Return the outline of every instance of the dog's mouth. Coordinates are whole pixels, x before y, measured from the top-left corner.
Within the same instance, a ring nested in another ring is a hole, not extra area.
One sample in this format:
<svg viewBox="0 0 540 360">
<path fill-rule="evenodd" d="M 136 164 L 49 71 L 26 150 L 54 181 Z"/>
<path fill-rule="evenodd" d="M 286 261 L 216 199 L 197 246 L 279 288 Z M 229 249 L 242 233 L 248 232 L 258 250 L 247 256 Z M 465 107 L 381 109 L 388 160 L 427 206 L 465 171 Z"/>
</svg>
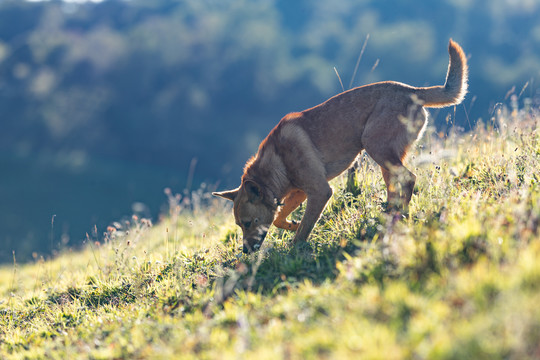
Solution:
<svg viewBox="0 0 540 360">
<path fill-rule="evenodd" d="M 243 252 L 244 254 L 248 254 L 259 250 L 267 234 L 267 230 L 260 230 L 256 237 L 254 237 L 244 240 L 243 245 Z"/>
</svg>

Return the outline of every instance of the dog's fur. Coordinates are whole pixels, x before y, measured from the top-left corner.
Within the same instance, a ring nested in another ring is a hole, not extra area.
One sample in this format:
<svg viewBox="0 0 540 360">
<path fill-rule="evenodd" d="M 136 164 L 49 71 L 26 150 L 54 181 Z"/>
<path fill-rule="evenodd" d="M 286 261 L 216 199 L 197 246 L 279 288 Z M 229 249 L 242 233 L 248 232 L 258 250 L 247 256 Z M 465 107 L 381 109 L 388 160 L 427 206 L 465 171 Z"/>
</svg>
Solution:
<svg viewBox="0 0 540 360">
<path fill-rule="evenodd" d="M 444 86 L 415 87 L 393 81 L 381 82 L 355 88 L 337 95 L 319 105 L 301 112 L 287 114 L 260 144 L 257 154 L 246 163 L 240 187 L 231 191 L 217 192 L 213 194 L 234 201 L 233 209 L 236 222 L 243 230 L 243 252 L 250 252 L 259 248 L 271 223 L 282 229 L 296 231 L 294 242 L 306 240 L 332 194 L 328 181 L 347 169 L 362 150 L 366 151 L 381 168 L 387 191 L 389 208 L 406 210 L 412 195 L 416 177 L 402 164 L 408 149 L 421 135 L 427 121 L 426 107 L 445 107 L 461 103 L 466 93 L 468 70 L 466 57 L 461 47 L 450 39 L 449 46 L 450 61 Z M 287 220 L 287 216 L 307 198 L 307 206 L 300 224 Z"/>
</svg>

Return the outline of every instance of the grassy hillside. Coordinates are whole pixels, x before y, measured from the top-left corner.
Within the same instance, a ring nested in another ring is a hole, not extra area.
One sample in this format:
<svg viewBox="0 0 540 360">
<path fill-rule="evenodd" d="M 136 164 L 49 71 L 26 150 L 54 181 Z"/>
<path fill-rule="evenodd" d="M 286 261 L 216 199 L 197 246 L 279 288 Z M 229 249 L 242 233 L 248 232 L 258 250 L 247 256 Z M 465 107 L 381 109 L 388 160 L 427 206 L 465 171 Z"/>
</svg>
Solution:
<svg viewBox="0 0 540 360">
<path fill-rule="evenodd" d="M 0 271 L 0 358 L 213 358 L 302 359 L 306 358 L 453 359 L 531 359 L 540 357 L 540 139 L 537 113 L 530 111 L 501 112 L 488 124 L 466 135 L 427 135 L 409 161 L 418 176 L 417 191 L 412 200 L 409 218 L 395 219 L 383 212 L 385 194 L 380 171 L 364 156 L 358 172 L 358 181 L 345 192 L 346 177 L 333 181 L 334 195 L 308 242 L 295 247 L 290 244 L 291 233 L 272 229 L 261 252 L 247 257 L 241 253 L 237 229 L 227 205 L 200 190 L 187 200 L 170 194 L 171 214 L 155 225 L 142 218 L 112 225 L 106 232 L 89 234 L 87 247 L 81 252 L 66 251 L 53 260 L 4 267 Z M 300 217 L 302 209 L 292 216 Z"/>
</svg>

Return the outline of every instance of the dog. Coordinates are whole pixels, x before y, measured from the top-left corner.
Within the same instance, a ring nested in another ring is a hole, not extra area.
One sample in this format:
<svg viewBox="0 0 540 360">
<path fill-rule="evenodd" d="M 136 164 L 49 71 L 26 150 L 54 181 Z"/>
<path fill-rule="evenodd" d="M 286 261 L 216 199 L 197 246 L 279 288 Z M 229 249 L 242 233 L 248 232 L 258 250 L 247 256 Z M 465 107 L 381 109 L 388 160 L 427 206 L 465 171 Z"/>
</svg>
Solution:
<svg viewBox="0 0 540 360">
<path fill-rule="evenodd" d="M 450 58 L 445 84 L 441 86 L 416 87 L 393 81 L 373 83 L 343 92 L 312 108 L 286 115 L 260 144 L 257 154 L 249 160 L 245 166 L 240 186 L 233 190 L 212 193 L 217 196 L 233 201 L 233 211 L 236 223 L 243 231 L 243 253 L 249 253 L 259 249 L 271 225 L 296 232 L 293 242 L 306 241 L 332 194 L 329 181 L 349 168 L 358 155 L 364 150 L 380 166 L 387 191 L 388 208 L 406 213 L 417 177 L 403 165 L 408 150 L 424 131 L 428 114 L 424 108 L 440 108 L 460 104 L 467 93 L 468 68 L 466 56 L 459 44 L 450 39 L 448 49 Z M 308 198 L 304 214 L 299 224 L 286 217 Z"/>
</svg>

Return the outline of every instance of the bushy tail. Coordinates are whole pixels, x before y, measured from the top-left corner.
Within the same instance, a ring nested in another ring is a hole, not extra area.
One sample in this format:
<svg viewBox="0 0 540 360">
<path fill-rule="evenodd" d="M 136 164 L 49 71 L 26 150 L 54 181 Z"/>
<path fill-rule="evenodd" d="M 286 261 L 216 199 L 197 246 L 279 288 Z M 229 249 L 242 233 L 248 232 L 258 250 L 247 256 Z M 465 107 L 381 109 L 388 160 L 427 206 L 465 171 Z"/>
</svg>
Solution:
<svg viewBox="0 0 540 360">
<path fill-rule="evenodd" d="M 464 52 L 458 43 L 450 39 L 449 44 L 449 52 L 450 60 L 445 84 L 443 86 L 421 87 L 415 89 L 415 95 L 423 102 L 425 107 L 444 107 L 458 104 L 462 102 L 466 94 L 468 86 L 467 82 L 468 78 L 468 71 L 467 60 Z"/>
</svg>

